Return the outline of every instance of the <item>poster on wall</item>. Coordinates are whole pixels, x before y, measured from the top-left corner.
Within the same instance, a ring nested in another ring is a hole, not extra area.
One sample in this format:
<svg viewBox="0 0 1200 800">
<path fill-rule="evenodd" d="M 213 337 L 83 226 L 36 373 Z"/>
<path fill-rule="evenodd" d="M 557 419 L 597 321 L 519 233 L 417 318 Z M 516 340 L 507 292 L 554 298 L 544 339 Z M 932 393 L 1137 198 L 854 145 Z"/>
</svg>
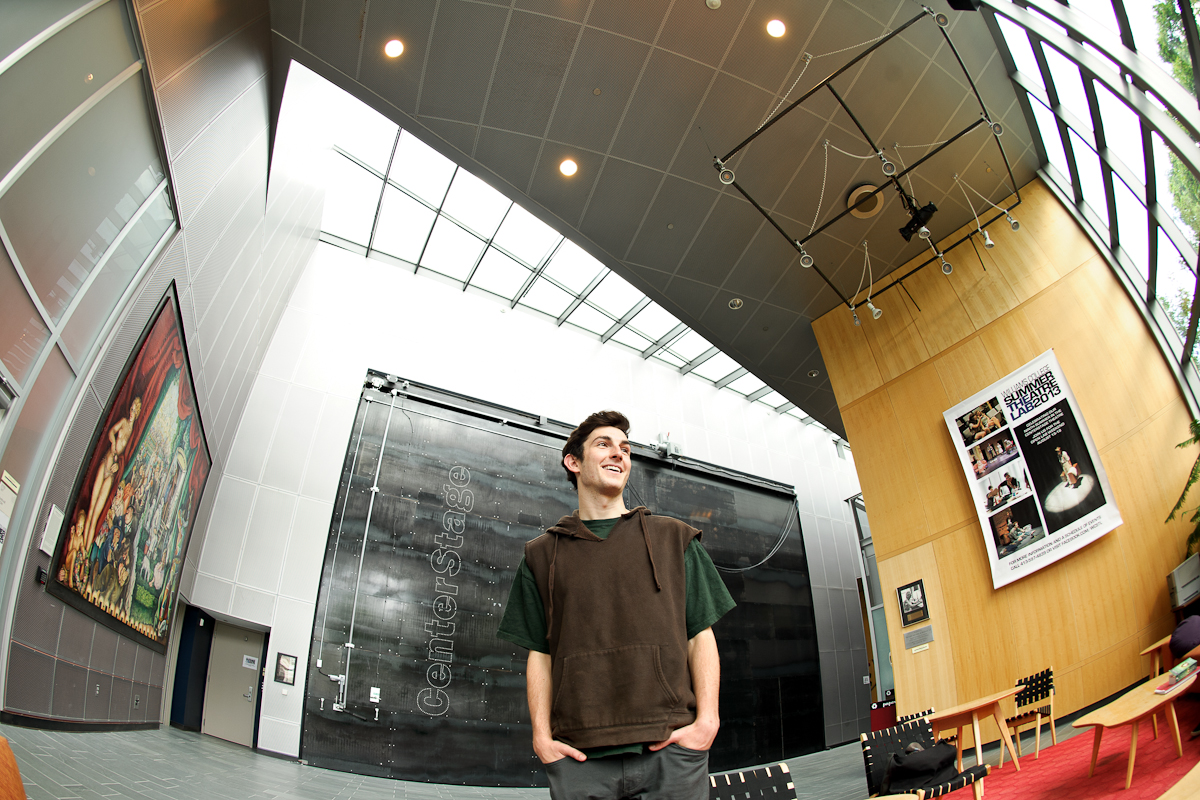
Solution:
<svg viewBox="0 0 1200 800">
<path fill-rule="evenodd" d="M 1077 403 L 1052 350 L 1041 355 L 999 381 L 946 411 L 944 417 L 964 471 L 979 517 L 990 562 L 994 589 L 1033 573 L 1086 546 L 1122 523 L 1107 477 Z"/>
<path fill-rule="evenodd" d="M 58 538 L 48 591 L 118 632 L 160 652 L 165 652 L 186 546 L 211 465 L 184 341 L 175 288 L 172 282 L 130 356 L 84 457 Z"/>
</svg>

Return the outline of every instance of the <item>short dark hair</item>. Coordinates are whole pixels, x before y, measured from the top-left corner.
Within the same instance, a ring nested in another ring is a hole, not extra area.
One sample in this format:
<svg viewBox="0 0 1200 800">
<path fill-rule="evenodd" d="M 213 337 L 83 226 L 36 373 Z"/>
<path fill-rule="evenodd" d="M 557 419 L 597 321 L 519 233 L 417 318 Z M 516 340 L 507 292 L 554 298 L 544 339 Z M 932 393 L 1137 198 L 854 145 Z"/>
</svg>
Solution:
<svg viewBox="0 0 1200 800">
<path fill-rule="evenodd" d="M 619 412 L 610 410 L 596 412 L 590 415 L 571 432 L 562 450 L 563 460 L 568 454 L 573 456 L 581 462 L 583 458 L 583 446 L 592 432 L 596 429 L 602 427 L 616 427 L 628 436 L 630 424 L 626 416 Z M 563 468 L 571 485 L 577 489 L 577 475 L 563 464 Z"/>
</svg>

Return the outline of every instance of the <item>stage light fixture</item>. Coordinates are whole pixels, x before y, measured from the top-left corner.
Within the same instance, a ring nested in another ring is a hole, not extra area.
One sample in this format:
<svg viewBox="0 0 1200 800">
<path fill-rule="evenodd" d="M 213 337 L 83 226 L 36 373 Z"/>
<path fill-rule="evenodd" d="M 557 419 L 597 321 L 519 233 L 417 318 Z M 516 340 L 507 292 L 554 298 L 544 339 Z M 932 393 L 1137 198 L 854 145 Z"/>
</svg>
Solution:
<svg viewBox="0 0 1200 800">
<path fill-rule="evenodd" d="M 949 19 L 947 15 L 943 13 L 937 13 L 934 17 L 936 24 L 944 28 L 948 26 Z"/>
<path fill-rule="evenodd" d="M 943 254 L 939 253 L 939 258 L 941 262 L 941 270 L 944 275 L 949 275 L 953 272 L 953 268 L 951 264 L 946 261 Z"/>
<path fill-rule="evenodd" d="M 985 249 L 992 249 L 995 245 L 989 234 L 987 230 L 981 230 L 982 237 Z"/>
<path fill-rule="evenodd" d="M 1019 231 L 1020 227 L 1020 222 L 1010 215 L 1006 213 L 1006 219 L 1010 225 L 1013 231 Z"/>
<path fill-rule="evenodd" d="M 912 236 L 919 233 L 921 238 L 928 239 L 930 235 L 926 225 L 937 211 L 937 207 L 931 202 L 925 206 L 910 212 L 911 216 L 909 223 L 899 230 L 906 242 L 911 240 Z"/>
<path fill-rule="evenodd" d="M 861 321 L 855 309 L 851 307 L 852 312 L 853 322 L 856 327 L 861 326 Z"/>
<path fill-rule="evenodd" d="M 883 174 L 888 177 L 894 176 L 897 172 L 897 168 L 895 164 L 889 161 L 883 153 L 883 151 L 879 151 L 878 155 L 881 161 Z"/>
<path fill-rule="evenodd" d="M 872 301 L 868 300 L 866 304 L 869 309 L 871 310 L 873 319 L 878 320 L 882 316 L 883 312 L 882 310 L 874 306 Z"/>
<path fill-rule="evenodd" d="M 805 249 L 796 241 L 796 245 L 799 250 L 800 256 L 800 266 L 806 269 L 810 268 L 815 264 L 813 257 L 807 253 Z"/>
<path fill-rule="evenodd" d="M 735 173 L 730 169 L 724 168 L 719 171 L 719 179 L 722 184 L 729 185 L 733 184 L 735 180 Z"/>
</svg>

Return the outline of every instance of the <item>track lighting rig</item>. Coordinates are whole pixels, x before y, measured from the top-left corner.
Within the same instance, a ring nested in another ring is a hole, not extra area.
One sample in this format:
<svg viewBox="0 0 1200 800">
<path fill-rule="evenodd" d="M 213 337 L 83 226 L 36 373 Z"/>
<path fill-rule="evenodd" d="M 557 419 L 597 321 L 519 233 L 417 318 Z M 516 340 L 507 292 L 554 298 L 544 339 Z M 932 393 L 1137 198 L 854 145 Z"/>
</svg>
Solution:
<svg viewBox="0 0 1200 800">
<path fill-rule="evenodd" d="M 903 207 L 910 216 L 910 222 L 898 231 L 909 242 L 914 235 L 929 242 L 934 255 L 903 276 L 882 287 L 876 294 L 890 288 L 936 260 L 946 276 L 953 270 L 944 254 L 978 233 L 983 239 L 985 247 L 994 246 L 984 228 L 1000 217 L 995 217 L 981 224 L 976 215 L 976 230 L 942 249 L 935 246 L 928 225 L 938 208 L 931 202 L 921 207 L 912 195 L 904 191 L 900 180 L 961 138 L 983 124 L 991 133 L 1002 157 L 1017 199 L 1011 208 L 1003 209 L 983 198 L 1006 217 L 1015 231 L 1020 226 L 1010 213 L 1021 201 L 1011 166 L 999 137 L 1003 132 L 1003 125 L 992 120 L 980 94 L 956 47 L 946 32 L 948 17 L 922 5 L 922 11 L 879 39 L 761 125 L 749 136 L 723 156 L 714 156 L 713 161 L 720 183 L 734 188 L 785 238 L 798 254 L 802 268 L 813 269 L 851 311 L 856 325 L 860 322 L 855 306 L 817 265 L 815 259 L 806 249 L 806 244 L 850 213 L 852 209 L 847 208 L 801 238 L 792 237 L 737 181 L 735 171 L 729 166 L 731 159 L 777 122 L 820 91 L 827 90 L 848 116 L 880 162 L 885 181 L 878 188 L 858 199 L 860 203 L 891 186 L 900 194 Z M 907 168 L 898 170 L 896 164 L 889 160 L 833 85 L 833 81 L 912 26 L 926 18 L 933 20 L 967 80 L 981 110 L 979 118 L 935 147 Z M 883 313 L 871 303 L 868 295 L 867 304 L 876 320 Z"/>
</svg>

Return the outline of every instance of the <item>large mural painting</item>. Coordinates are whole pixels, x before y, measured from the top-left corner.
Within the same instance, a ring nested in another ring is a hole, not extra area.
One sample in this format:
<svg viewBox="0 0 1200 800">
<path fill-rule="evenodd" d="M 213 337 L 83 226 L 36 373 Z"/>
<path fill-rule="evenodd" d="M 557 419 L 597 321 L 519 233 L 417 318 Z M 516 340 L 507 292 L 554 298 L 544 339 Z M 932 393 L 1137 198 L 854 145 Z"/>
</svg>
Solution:
<svg viewBox="0 0 1200 800">
<path fill-rule="evenodd" d="M 97 429 L 75 485 L 59 538 L 48 591 L 132 639 L 164 653 L 189 534 L 212 465 L 196 403 L 175 289 L 172 282 L 131 355 Z"/>
</svg>

